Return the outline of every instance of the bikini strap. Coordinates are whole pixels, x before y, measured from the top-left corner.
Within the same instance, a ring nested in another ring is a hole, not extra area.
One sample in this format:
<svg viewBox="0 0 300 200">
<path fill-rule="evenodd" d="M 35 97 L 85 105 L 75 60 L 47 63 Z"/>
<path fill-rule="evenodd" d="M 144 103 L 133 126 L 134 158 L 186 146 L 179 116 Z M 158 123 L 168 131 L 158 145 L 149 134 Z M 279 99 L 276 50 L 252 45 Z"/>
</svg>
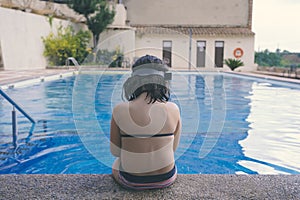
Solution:
<svg viewBox="0 0 300 200">
<path fill-rule="evenodd" d="M 121 137 L 129 137 L 140 138 L 155 137 L 162 137 L 175 135 L 172 133 L 164 133 L 166 134 L 162 134 L 148 135 L 130 135 L 126 134 L 125 136 L 125 134 L 121 134 Z"/>
</svg>

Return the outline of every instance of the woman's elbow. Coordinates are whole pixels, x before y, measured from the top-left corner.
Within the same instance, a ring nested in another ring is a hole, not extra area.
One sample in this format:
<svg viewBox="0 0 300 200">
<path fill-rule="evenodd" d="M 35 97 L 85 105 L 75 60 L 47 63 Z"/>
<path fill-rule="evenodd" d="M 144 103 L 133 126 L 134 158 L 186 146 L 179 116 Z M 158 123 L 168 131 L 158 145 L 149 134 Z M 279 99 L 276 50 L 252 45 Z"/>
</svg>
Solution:
<svg viewBox="0 0 300 200">
<path fill-rule="evenodd" d="M 111 154 L 116 157 L 120 157 L 120 148 L 116 146 L 111 146 L 110 149 Z"/>
</svg>

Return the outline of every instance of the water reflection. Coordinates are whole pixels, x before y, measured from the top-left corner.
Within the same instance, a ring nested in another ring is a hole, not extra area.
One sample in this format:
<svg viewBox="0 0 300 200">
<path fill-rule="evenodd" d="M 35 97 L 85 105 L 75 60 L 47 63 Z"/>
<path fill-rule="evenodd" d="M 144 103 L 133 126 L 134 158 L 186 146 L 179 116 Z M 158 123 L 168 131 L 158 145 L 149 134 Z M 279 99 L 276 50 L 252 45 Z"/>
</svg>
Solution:
<svg viewBox="0 0 300 200">
<path fill-rule="evenodd" d="M 247 138 L 240 142 L 246 156 L 252 159 L 261 161 L 262 162 L 248 161 L 239 161 L 240 164 L 261 174 L 294 173 L 300 173 L 300 123 L 299 119 L 300 115 L 300 91 L 281 87 L 271 87 L 270 84 L 264 84 L 254 83 L 252 86 L 252 92 L 248 97 L 251 102 L 250 105 L 251 106 L 250 113 L 246 120 L 250 123 L 250 127 Z"/>
<path fill-rule="evenodd" d="M 251 89 L 251 81 L 240 81 L 239 78 L 230 78 L 221 74 L 218 75 L 192 75 L 196 80 L 194 86 L 200 112 L 200 119 L 198 132 L 189 149 L 184 155 L 177 160 L 179 166 L 179 172 L 184 173 L 216 173 L 220 174 L 231 173 L 237 173 L 241 172 L 246 173 L 255 173 L 255 172 L 238 164 L 239 161 L 245 159 L 242 149 L 238 142 L 246 137 L 249 123 L 245 120 L 250 112 L 249 99 L 244 98 L 249 95 L 249 89 Z M 189 135 L 183 132 L 182 137 L 189 137 Z"/>
<path fill-rule="evenodd" d="M 254 80 L 221 74 L 205 74 L 199 75 L 177 75 L 172 84 L 172 98 L 181 108 L 184 125 L 177 162 L 179 173 L 267 173 L 299 173 L 300 132 L 299 128 L 300 108 L 300 91 L 266 84 L 253 83 Z M 34 134 L 29 134 L 30 123 L 24 118 L 18 117 L 20 132 L 16 151 L 12 148 L 11 137 L 10 117 L 11 107 L 4 102 L 0 107 L 0 162 L 0 172 L 9 173 L 110 173 L 110 169 L 99 162 L 85 149 L 75 129 L 72 110 L 72 89 L 74 78 L 69 78 L 30 87 L 9 90 L 10 94 L 22 104 L 26 110 L 33 111 L 33 117 L 38 121 Z M 109 120 L 111 116 L 111 108 L 122 99 L 120 98 L 123 75 L 102 76 L 95 93 L 86 90 L 94 79 L 90 77 L 80 86 L 82 94 L 78 106 L 82 108 L 81 116 L 84 121 L 92 115 L 98 119 L 87 123 L 89 128 L 94 129 L 93 123 L 99 123 L 103 131 L 103 138 L 94 142 L 101 141 L 101 156 L 109 154 L 108 144 L 102 145 L 109 137 Z M 95 105 L 85 105 L 89 99 L 95 99 Z M 95 107 L 95 112 L 89 113 L 90 106 Z M 202 152 L 207 153 L 204 157 L 198 154 Z M 224 110 L 226 119 L 223 124 L 223 118 Z M 111 157 L 103 158 L 110 162 Z M 98 145 L 93 146 L 99 152 Z M 18 164 L 21 160 L 22 164 Z"/>
</svg>

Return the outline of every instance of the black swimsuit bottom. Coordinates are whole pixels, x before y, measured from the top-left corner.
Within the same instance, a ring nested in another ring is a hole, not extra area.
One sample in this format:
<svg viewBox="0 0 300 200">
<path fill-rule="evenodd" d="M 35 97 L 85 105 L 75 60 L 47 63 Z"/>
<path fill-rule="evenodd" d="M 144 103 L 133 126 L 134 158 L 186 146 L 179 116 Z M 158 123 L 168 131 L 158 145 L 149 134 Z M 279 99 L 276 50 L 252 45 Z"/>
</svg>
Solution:
<svg viewBox="0 0 300 200">
<path fill-rule="evenodd" d="M 133 175 L 122 170 L 122 168 L 120 165 L 120 174 L 128 181 L 135 183 L 152 183 L 164 181 L 170 178 L 176 173 L 176 169 L 175 164 L 173 168 L 173 169 L 166 173 L 157 175 L 141 176 L 139 176 Z M 125 135 L 121 134 L 121 137 L 142 138 L 151 137 L 162 137 L 175 135 L 172 133 L 166 133 L 164 134 L 146 135 Z"/>
<path fill-rule="evenodd" d="M 176 173 L 176 169 L 175 164 L 173 168 L 171 171 L 170 171 L 166 173 L 157 175 L 142 176 L 138 176 L 130 174 L 121 170 L 120 171 L 119 173 L 128 181 L 134 183 L 152 183 L 164 181 L 170 178 Z"/>
</svg>

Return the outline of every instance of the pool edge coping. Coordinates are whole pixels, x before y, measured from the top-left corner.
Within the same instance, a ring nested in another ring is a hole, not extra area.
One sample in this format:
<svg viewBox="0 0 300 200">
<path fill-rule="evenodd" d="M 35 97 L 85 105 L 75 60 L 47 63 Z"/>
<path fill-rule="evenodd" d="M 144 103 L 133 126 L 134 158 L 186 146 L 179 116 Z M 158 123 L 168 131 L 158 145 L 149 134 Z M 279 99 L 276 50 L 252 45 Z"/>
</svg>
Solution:
<svg viewBox="0 0 300 200">
<path fill-rule="evenodd" d="M 90 175 L 0 175 L 0 180 L 1 184 L 0 191 L 1 197 L 5 199 L 300 199 L 300 175 L 235 175 L 231 174 L 223 175 L 218 174 L 204 175 L 189 175 L 179 174 L 177 179 L 173 185 L 167 188 L 163 189 L 143 191 L 133 191 L 127 190 L 121 187 L 115 182 L 110 174 L 98 175 L 92 174 Z"/>
<path fill-rule="evenodd" d="M 22 87 L 30 85 L 37 83 L 54 80 L 60 79 L 60 78 L 72 76 L 79 72 L 76 71 L 71 71 L 73 72 L 63 72 L 49 75 L 43 76 L 32 77 L 22 80 L 14 82 L 12 82 L 0 85 L 0 88 L 5 90 L 6 89 L 18 87 Z"/>
<path fill-rule="evenodd" d="M 69 70 L 71 71 L 67 71 L 59 72 L 48 75 L 43 76 L 41 75 L 29 77 L 23 80 L 18 80 L 6 83 L 0 84 L 0 89 L 5 89 L 17 87 L 21 86 L 21 87 L 36 83 L 53 80 L 55 80 L 63 77 L 75 75 L 80 73 L 80 70 Z M 254 71 L 255 72 L 245 72 L 223 71 L 202 71 L 192 70 L 174 69 L 169 70 L 172 72 L 179 73 L 181 72 L 186 73 L 198 73 L 202 74 L 209 73 L 219 73 L 237 75 L 258 78 L 265 80 L 283 81 L 284 82 L 296 84 L 300 84 L 300 79 L 294 79 L 286 77 L 280 77 L 272 75 L 266 74 L 261 74 Z M 131 70 L 129 69 L 112 69 L 105 68 L 101 69 L 97 69 L 98 72 L 103 73 L 103 71 L 107 71 L 117 73 L 125 73 Z M 92 73 L 94 72 L 92 71 L 86 70 L 88 71 Z"/>
</svg>

